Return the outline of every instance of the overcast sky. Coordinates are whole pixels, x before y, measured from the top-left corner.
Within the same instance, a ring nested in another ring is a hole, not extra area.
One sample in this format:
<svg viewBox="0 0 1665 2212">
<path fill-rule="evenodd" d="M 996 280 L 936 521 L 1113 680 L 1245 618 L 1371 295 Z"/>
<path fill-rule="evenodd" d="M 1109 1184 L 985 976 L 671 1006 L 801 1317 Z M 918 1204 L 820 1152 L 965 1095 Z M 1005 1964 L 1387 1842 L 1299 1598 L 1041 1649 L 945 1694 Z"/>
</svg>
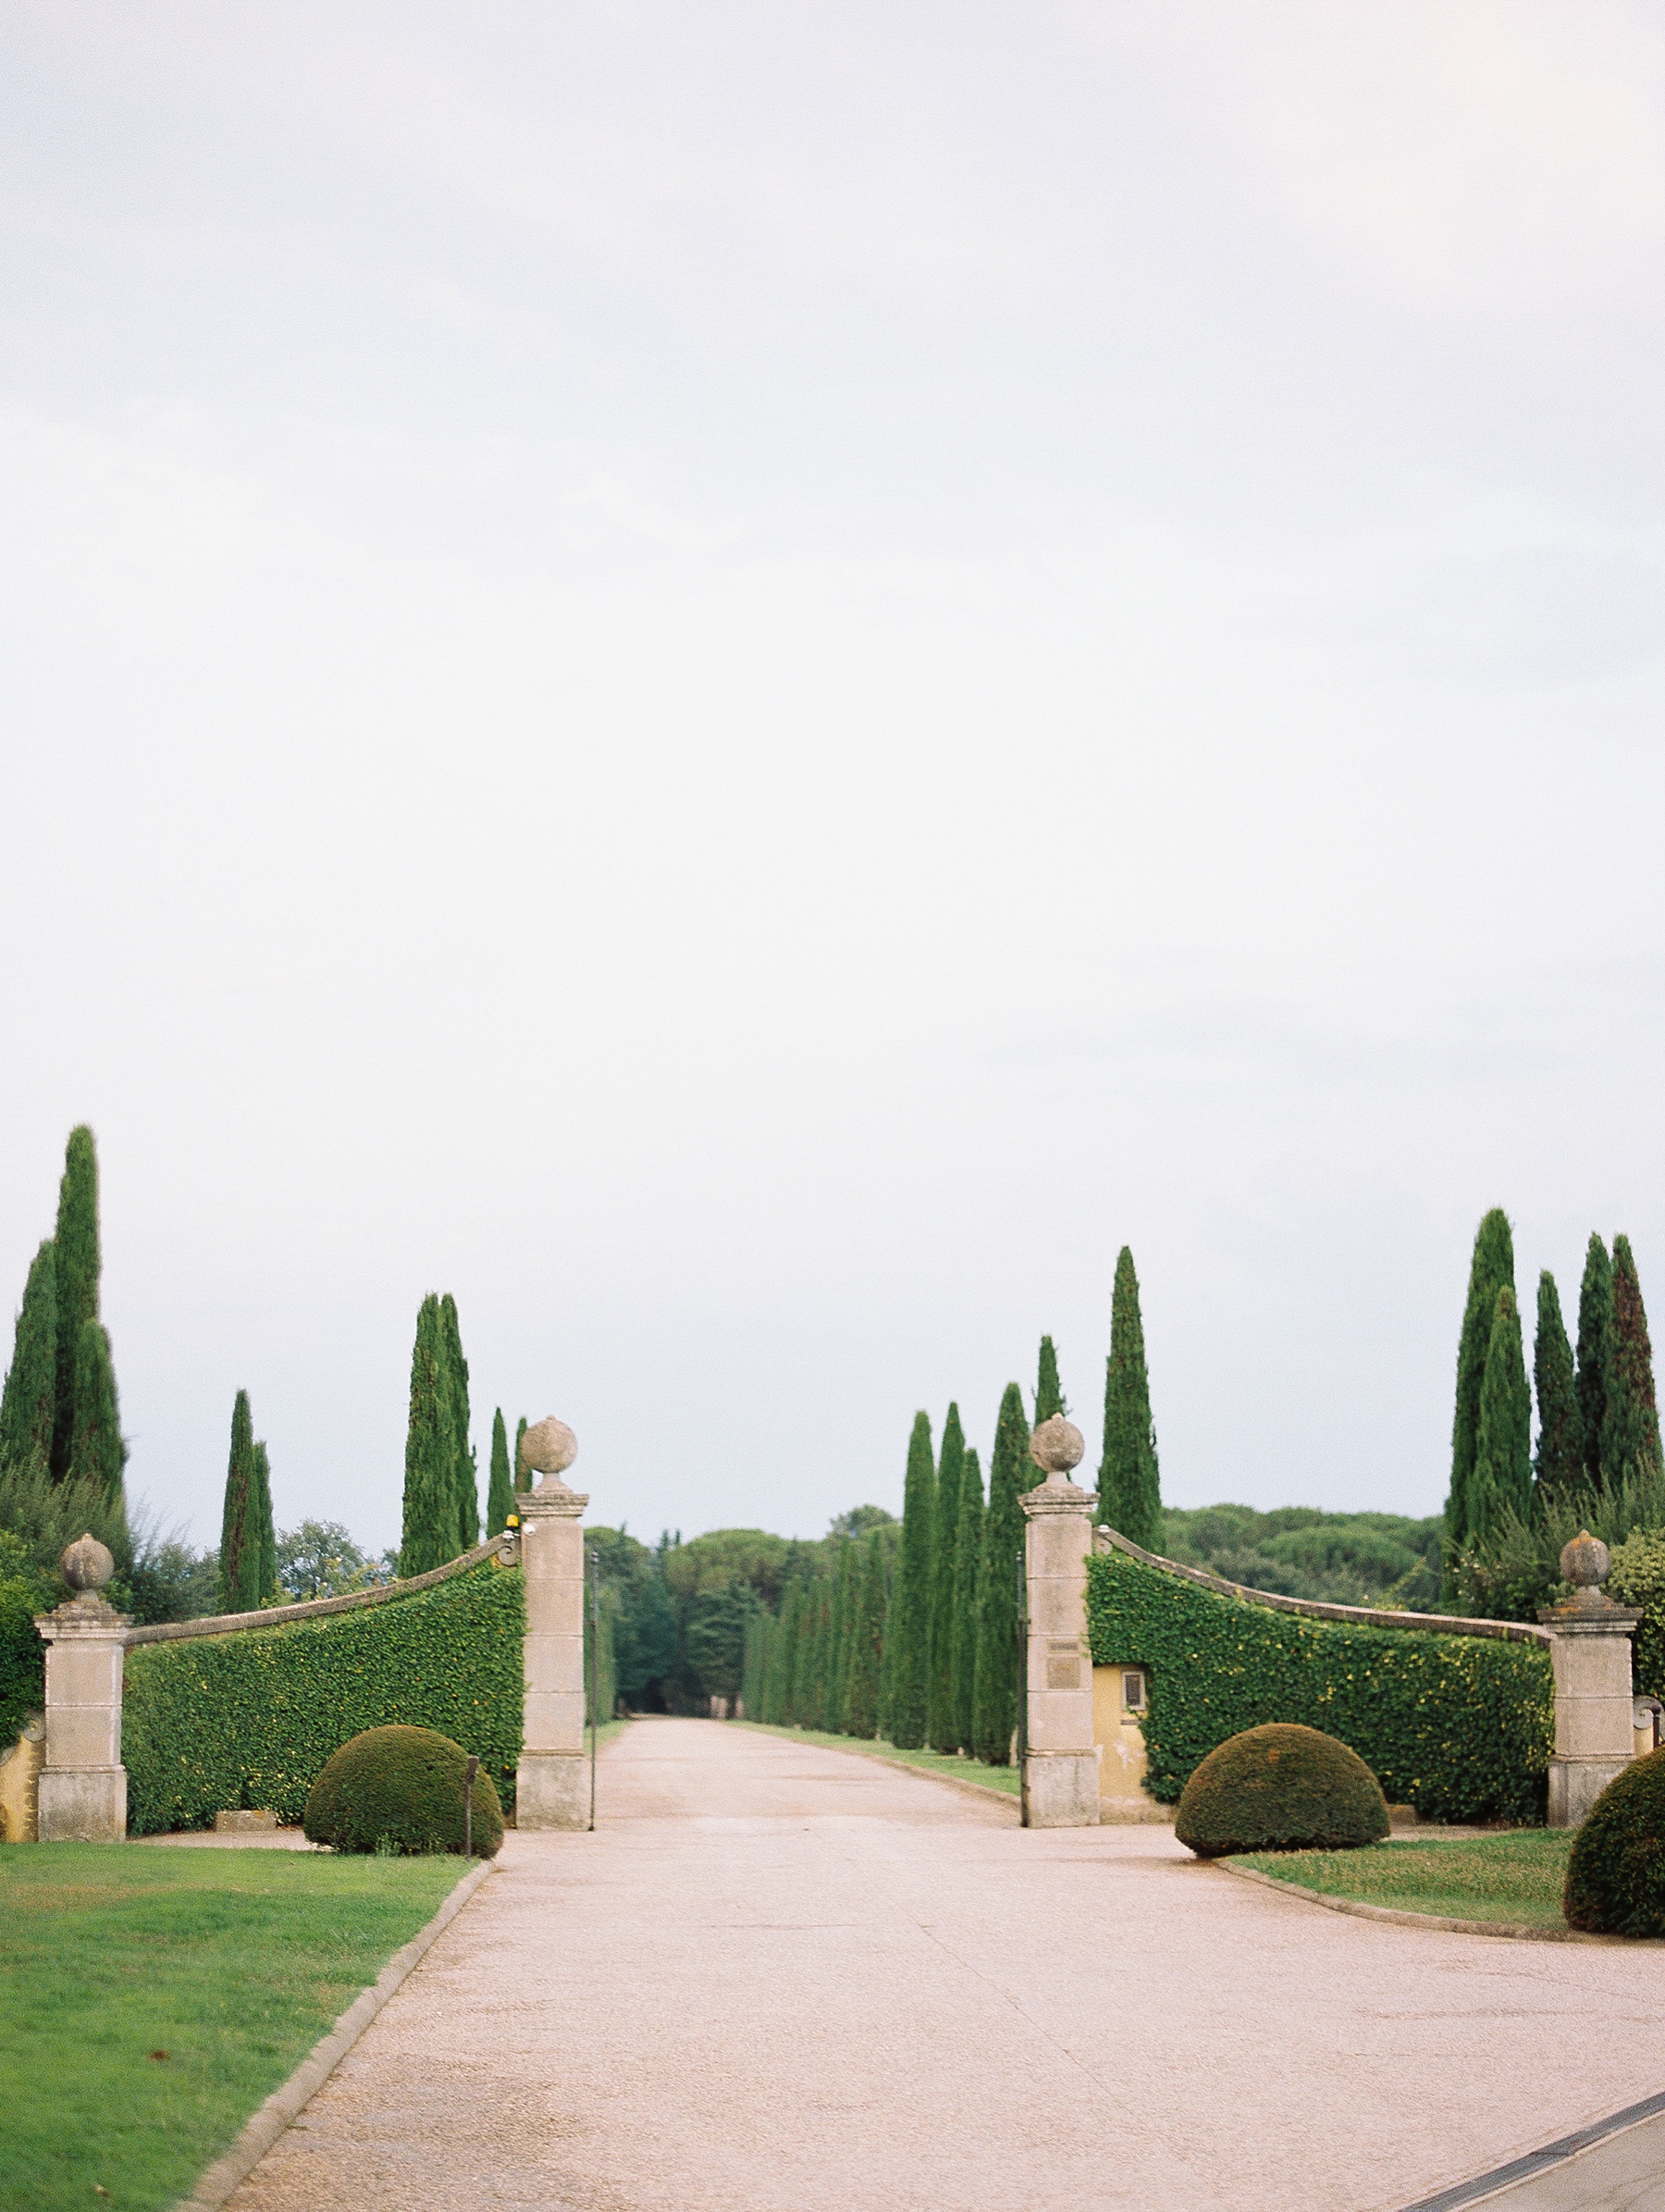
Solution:
<svg viewBox="0 0 1665 2212">
<path fill-rule="evenodd" d="M 65 6 L 0 6 L 0 650 L 5 760 L 0 919 L 0 1295 L 14 1307 L 77 1119 L 98 1131 L 105 1286 L 135 1495 L 215 1539 L 234 1390 L 250 1388 L 281 1525 L 327 1515 L 377 1546 L 397 1539 L 412 1330 L 426 1291 L 459 1299 L 484 1474 L 492 1407 L 573 1422 L 594 1519 L 812 1533 L 858 1500 L 896 1508 L 912 1413 L 956 1399 L 985 1453 L 1001 1390 L 1051 1331 L 1095 1463 L 1115 1253 L 1130 1242 L 1141 1276 L 1165 1497 L 1435 1512 L 1445 1496 L 1455 1349 L 1473 1229 L 1491 1204 L 1511 1211 L 1523 1301 L 1548 1264 L 1571 1306 L 1588 1231 L 1626 1229 L 1664 1316 L 1661 784 L 1665 15 L 1631 4 L 929 4 Z"/>
</svg>

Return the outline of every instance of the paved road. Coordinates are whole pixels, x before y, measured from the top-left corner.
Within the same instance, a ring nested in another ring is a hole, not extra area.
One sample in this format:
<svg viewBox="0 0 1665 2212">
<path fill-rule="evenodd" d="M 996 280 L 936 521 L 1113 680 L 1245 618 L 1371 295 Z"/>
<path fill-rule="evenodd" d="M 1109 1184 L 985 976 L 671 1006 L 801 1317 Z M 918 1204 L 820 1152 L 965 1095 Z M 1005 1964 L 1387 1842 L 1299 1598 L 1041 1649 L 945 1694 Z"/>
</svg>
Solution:
<svg viewBox="0 0 1665 2212">
<path fill-rule="evenodd" d="M 714 1722 L 637 1722 L 602 1753 L 598 1834 L 508 1838 L 501 1868 L 441 1938 L 336 2076 L 231 2200 L 233 2212 L 452 2212 L 475 2206 L 579 2207 L 585 2212 L 1389 2212 L 1665 2087 L 1665 1953 L 1452 1936 L 1324 1913 L 1191 1860 L 1162 1827 L 1023 1834 L 1007 1807 L 869 1761 Z"/>
</svg>

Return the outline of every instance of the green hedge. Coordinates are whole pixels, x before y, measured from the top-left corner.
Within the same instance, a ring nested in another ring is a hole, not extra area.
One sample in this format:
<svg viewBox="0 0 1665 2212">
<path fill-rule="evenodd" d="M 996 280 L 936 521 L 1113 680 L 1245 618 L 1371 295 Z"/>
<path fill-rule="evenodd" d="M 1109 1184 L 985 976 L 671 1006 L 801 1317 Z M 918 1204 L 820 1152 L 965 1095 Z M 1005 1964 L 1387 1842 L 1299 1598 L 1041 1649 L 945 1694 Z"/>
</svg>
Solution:
<svg viewBox="0 0 1665 2212">
<path fill-rule="evenodd" d="M 130 1830 L 139 1835 L 208 1825 L 217 1810 L 258 1806 L 298 1823 L 310 1787 L 335 1749 L 363 1729 L 401 1723 L 438 1730 L 481 1757 L 506 1809 L 512 1805 L 522 1734 L 524 1596 L 521 1573 L 487 1563 L 428 1589 L 370 1608 L 303 1622 L 137 1647 L 126 1655 L 122 1752 L 129 1774 Z"/>
<path fill-rule="evenodd" d="M 1548 1653 L 1535 1644 L 1412 1629 L 1381 1629 L 1310 1618 L 1217 1593 L 1116 1551 L 1090 1558 L 1088 1597 L 1091 1644 L 1095 1664 L 1139 1663 L 1148 1668 L 1147 1787 L 1157 1800 L 1174 1802 L 1202 1757 L 1230 1736 L 1266 1722 L 1301 1723 L 1338 1737 L 1365 1760 L 1391 1801 L 1412 1803 L 1422 1816 L 1444 1822 L 1542 1821 L 1553 1730 L 1553 1693 Z"/>
<path fill-rule="evenodd" d="M 1607 1595 L 1617 1602 L 1640 1610 L 1643 1615 L 1633 1638 L 1634 1687 L 1649 1695 L 1665 1697 L 1665 1529 L 1638 1529 L 1612 1551 L 1610 1572 L 1604 1586 Z"/>
<path fill-rule="evenodd" d="M 61 1596 L 32 1565 L 28 1547 L 11 1530 L 0 1529 L 0 1758 L 11 1749 L 29 1713 L 43 1709 L 44 1646 L 34 1625 L 35 1616 L 51 1609 Z"/>
</svg>

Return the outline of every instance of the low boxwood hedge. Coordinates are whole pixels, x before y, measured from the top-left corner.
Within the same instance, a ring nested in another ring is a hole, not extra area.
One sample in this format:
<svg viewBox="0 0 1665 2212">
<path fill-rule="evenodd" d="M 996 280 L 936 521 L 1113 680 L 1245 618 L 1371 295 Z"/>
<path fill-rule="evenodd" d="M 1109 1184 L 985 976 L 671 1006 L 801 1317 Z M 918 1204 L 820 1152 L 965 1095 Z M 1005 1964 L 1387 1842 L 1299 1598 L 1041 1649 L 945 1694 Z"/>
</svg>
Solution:
<svg viewBox="0 0 1665 2212">
<path fill-rule="evenodd" d="M 522 1734 L 524 1598 L 522 1574 L 488 1563 L 426 1590 L 363 1610 L 265 1628 L 140 1646 L 128 1651 L 125 1672 L 123 1755 L 129 1776 L 130 1830 L 140 1835 L 207 1825 L 218 1809 L 262 1807 L 299 1823 L 312 1785 L 339 1747 L 365 1729 L 397 1723 L 437 1730 L 479 1756 L 505 1807 L 512 1805 Z"/>
<path fill-rule="evenodd" d="M 1548 1653 L 1539 1645 L 1417 1629 L 1376 1628 L 1297 1615 L 1205 1588 L 1161 1568 L 1114 1551 L 1089 1560 L 1088 1603 L 1092 1649 L 1095 1663 L 1140 1663 L 1147 1669 L 1146 1786 L 1158 1801 L 1174 1803 L 1201 1761 L 1225 1739 L 1265 1722 L 1300 1723 L 1337 1737 L 1363 1757 L 1391 1801 L 1411 1803 L 1423 1817 L 1444 1822 L 1542 1821 L 1553 1730 L 1553 1690 Z"/>
<path fill-rule="evenodd" d="M 495 1856 L 502 1841 L 503 1824 L 498 1796 L 483 1766 L 468 1789 L 465 1751 L 451 1739 L 434 1730 L 398 1724 L 366 1730 L 339 1748 L 327 1762 L 308 1795 L 302 1824 L 308 1839 L 344 1853 L 390 1852 L 395 1854 L 462 1853 L 466 1843 L 479 1858 Z M 472 1834 L 465 1823 L 464 1798 L 472 1807 Z"/>
</svg>

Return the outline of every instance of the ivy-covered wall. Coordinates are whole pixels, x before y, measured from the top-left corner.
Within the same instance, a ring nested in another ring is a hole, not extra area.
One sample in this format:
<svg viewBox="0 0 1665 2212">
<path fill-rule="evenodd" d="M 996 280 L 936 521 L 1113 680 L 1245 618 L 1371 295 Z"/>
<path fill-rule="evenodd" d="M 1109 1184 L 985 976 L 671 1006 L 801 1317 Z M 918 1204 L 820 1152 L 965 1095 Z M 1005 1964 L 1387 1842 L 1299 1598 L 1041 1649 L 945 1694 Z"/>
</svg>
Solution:
<svg viewBox="0 0 1665 2212">
<path fill-rule="evenodd" d="M 1267 1722 L 1303 1723 L 1345 1741 L 1372 1767 L 1390 1801 L 1412 1804 L 1422 1816 L 1441 1822 L 1542 1821 L 1553 1733 L 1553 1690 L 1548 1653 L 1538 1645 L 1412 1629 L 1379 1629 L 1300 1616 L 1218 1593 L 1116 1551 L 1089 1560 L 1088 1605 L 1094 1663 L 1139 1662 L 1148 1669 L 1147 1786 L 1159 1801 L 1176 1801 L 1193 1769 L 1215 1746 L 1245 1728 Z"/>
<path fill-rule="evenodd" d="M 130 1832 L 140 1835 L 207 1825 L 218 1809 L 264 1808 L 298 1822 L 312 1783 L 330 1755 L 350 1737 L 369 1727 L 401 1723 L 435 1728 L 480 1756 L 509 1811 L 522 1736 L 524 1596 L 522 1574 L 489 1562 L 424 1591 L 360 1611 L 259 1629 L 139 1646 L 129 1651 L 125 1666 L 123 1756 L 129 1775 Z"/>
</svg>

